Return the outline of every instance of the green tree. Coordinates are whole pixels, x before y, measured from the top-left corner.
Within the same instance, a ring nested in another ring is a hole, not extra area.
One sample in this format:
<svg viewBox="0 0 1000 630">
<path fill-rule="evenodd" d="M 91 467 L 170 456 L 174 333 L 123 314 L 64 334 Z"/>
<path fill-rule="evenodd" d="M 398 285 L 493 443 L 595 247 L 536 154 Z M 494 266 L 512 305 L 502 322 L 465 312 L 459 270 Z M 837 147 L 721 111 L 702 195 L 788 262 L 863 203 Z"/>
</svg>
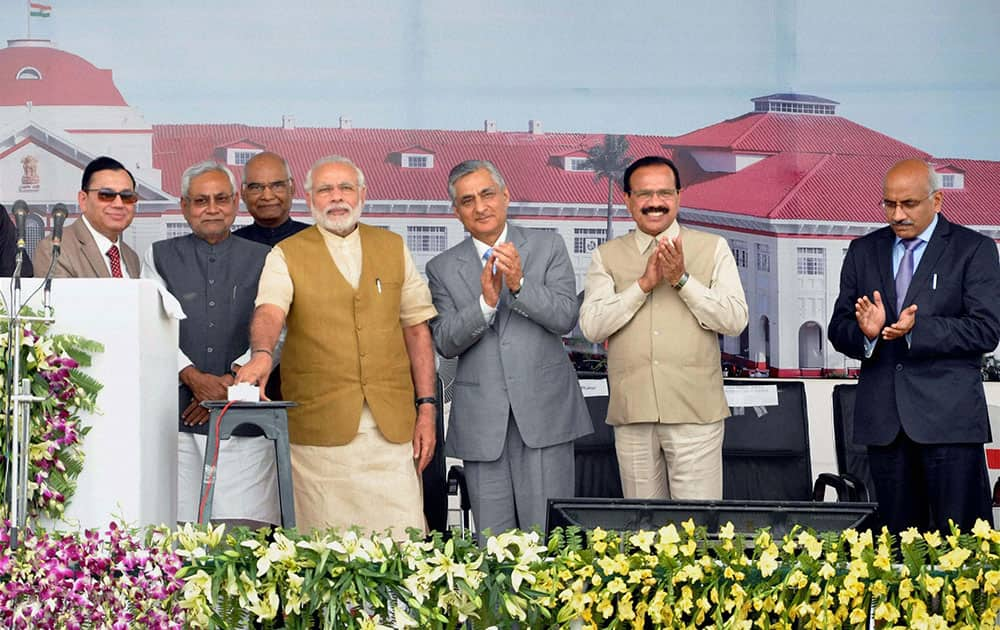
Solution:
<svg viewBox="0 0 1000 630">
<path fill-rule="evenodd" d="M 619 184 L 625 169 L 629 163 L 627 155 L 629 144 L 627 138 L 623 135 L 617 135 L 605 134 L 603 144 L 596 145 L 587 150 L 588 159 L 585 165 L 595 171 L 595 181 L 599 182 L 604 178 L 607 182 L 607 214 L 606 239 L 610 241 L 613 237 L 613 194 L 615 185 Z"/>
</svg>

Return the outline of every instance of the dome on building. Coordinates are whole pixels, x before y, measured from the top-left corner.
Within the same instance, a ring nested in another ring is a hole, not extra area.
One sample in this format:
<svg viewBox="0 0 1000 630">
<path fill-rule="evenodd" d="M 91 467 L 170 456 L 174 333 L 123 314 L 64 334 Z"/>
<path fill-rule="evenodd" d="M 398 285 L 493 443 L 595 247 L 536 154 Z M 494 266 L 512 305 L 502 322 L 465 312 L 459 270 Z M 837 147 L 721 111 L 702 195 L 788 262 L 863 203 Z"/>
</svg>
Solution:
<svg viewBox="0 0 1000 630">
<path fill-rule="evenodd" d="M 7 47 L 0 49 L 0 106 L 22 106 L 29 102 L 34 106 L 127 106 L 126 102 L 114 84 L 111 70 L 100 69 L 79 56 L 55 48 L 49 40 L 35 39 L 16 39 L 7 41 Z"/>
</svg>

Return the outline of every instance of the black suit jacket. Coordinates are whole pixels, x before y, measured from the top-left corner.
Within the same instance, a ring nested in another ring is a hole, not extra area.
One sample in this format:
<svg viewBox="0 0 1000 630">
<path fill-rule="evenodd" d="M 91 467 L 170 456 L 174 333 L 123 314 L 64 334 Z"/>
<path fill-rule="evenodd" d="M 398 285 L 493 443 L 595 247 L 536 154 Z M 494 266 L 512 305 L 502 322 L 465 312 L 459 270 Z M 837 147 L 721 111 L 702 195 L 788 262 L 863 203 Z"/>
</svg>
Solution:
<svg viewBox="0 0 1000 630">
<path fill-rule="evenodd" d="M 980 368 L 983 354 L 994 350 L 1000 340 L 1000 268 L 996 243 L 981 234 L 948 221 L 940 213 L 937 225 L 925 249 L 903 304 L 918 306 L 908 348 L 906 338 L 888 341 L 879 338 L 871 358 L 864 358 L 865 339 L 855 319 L 855 302 L 862 294 L 871 297 L 877 289 L 885 306 L 887 325 L 898 320 L 892 262 L 893 232 L 888 226 L 851 242 L 841 272 L 840 291 L 828 330 L 829 339 L 838 351 L 862 361 L 855 413 L 854 439 L 859 445 L 888 445 L 902 428 L 913 441 L 927 444 L 988 442 L 990 438 L 989 420 Z"/>
</svg>

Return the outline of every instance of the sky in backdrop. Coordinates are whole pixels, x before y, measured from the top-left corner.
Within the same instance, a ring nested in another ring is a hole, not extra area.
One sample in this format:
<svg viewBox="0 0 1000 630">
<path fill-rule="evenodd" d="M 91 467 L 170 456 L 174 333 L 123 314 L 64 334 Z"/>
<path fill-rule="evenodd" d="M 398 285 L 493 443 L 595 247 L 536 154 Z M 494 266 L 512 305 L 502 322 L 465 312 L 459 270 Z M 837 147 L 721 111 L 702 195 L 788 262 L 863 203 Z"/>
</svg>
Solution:
<svg viewBox="0 0 1000 630">
<path fill-rule="evenodd" d="M 922 0 L 841 0 L 834 2 L 779 0 L 634 0 L 625 4 L 591 0 L 511 0 L 507 1 L 385 0 L 268 1 L 258 0 L 39 0 L 53 7 L 49 18 L 31 20 L 31 33 L 112 72 L 120 92 L 151 124 L 232 122 L 278 126 L 283 115 L 293 115 L 297 126 L 337 126 L 340 115 L 351 118 L 356 128 L 481 129 L 485 119 L 495 120 L 500 131 L 526 131 L 529 118 L 540 120 L 545 131 L 678 135 L 751 111 L 751 98 L 778 92 L 808 93 L 840 102 L 838 114 L 938 156 L 1000 160 L 1000 1 L 968 0 L 952 3 Z M 7 39 L 27 34 L 27 1 L 1 0 L 0 31 Z"/>
</svg>

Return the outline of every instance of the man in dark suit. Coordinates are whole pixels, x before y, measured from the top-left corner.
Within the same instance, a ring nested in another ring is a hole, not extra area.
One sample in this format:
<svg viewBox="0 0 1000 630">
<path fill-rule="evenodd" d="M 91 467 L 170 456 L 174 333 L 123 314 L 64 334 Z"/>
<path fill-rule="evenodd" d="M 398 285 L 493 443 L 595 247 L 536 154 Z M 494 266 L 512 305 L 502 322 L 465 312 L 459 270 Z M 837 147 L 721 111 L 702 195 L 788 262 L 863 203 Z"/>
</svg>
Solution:
<svg viewBox="0 0 1000 630">
<path fill-rule="evenodd" d="M 90 162 L 84 170 L 77 202 L 83 215 L 65 229 L 59 256 L 53 272 L 54 277 L 89 278 L 138 277 L 140 270 L 139 258 L 135 251 L 123 242 L 121 235 L 133 220 L 138 199 L 134 177 L 119 161 L 103 155 Z M 34 271 L 36 277 L 46 277 L 52 258 L 52 238 L 45 238 L 39 242 L 34 255 Z"/>
<path fill-rule="evenodd" d="M 431 320 L 434 343 L 443 357 L 459 357 L 445 452 L 464 461 L 473 515 L 478 529 L 498 533 L 513 528 L 544 527 L 548 498 L 573 497 L 575 488 L 573 439 L 593 432 L 589 412 L 560 336 L 574 329 L 578 314 L 575 278 L 566 248 L 559 234 L 520 228 L 507 222 L 509 194 L 502 177 L 491 162 L 470 160 L 457 165 L 449 174 L 449 191 L 456 214 L 471 236 L 433 259 L 425 267 L 437 317 Z"/>
<path fill-rule="evenodd" d="M 855 441 L 867 445 L 881 515 L 891 531 L 899 532 L 908 528 L 948 530 L 949 518 L 967 532 L 979 518 L 992 522 L 991 504 L 983 444 L 991 439 L 980 365 L 982 354 L 993 351 L 1000 340 L 1000 267 L 996 245 L 986 237 L 948 220 L 939 212 L 944 200 L 933 168 L 921 160 L 905 160 L 892 167 L 885 176 L 882 203 L 889 226 L 852 241 L 843 264 L 839 294 L 829 328 L 829 339 L 838 351 L 862 361 L 855 413 Z"/>
</svg>

